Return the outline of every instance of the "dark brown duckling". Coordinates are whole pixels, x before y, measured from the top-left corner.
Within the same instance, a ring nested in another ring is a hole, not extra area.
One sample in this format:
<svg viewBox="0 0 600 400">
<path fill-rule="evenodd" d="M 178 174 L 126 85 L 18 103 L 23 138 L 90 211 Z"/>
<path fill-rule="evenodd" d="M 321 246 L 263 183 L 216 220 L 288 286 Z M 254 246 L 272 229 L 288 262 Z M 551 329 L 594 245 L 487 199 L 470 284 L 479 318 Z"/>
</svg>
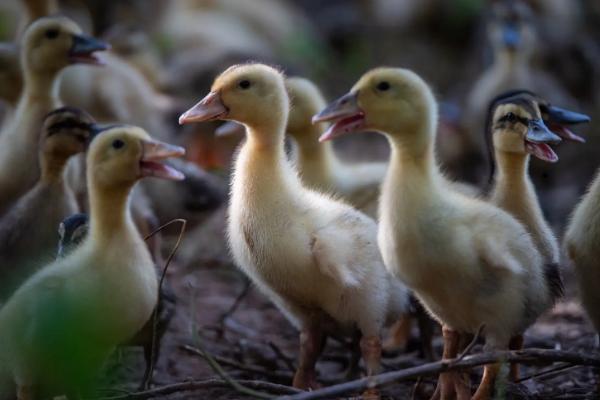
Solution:
<svg viewBox="0 0 600 400">
<path fill-rule="evenodd" d="M 44 121 L 39 153 L 41 175 L 35 186 L 19 199 L 0 220 L 0 303 L 4 300 L 27 278 L 41 266 L 53 261 L 56 245 L 56 225 L 66 217 L 78 211 L 78 206 L 73 192 L 65 180 L 65 168 L 69 160 L 74 156 L 85 151 L 91 137 L 94 120 L 86 112 L 70 107 L 64 107 L 53 111 L 47 115 Z"/>
</svg>

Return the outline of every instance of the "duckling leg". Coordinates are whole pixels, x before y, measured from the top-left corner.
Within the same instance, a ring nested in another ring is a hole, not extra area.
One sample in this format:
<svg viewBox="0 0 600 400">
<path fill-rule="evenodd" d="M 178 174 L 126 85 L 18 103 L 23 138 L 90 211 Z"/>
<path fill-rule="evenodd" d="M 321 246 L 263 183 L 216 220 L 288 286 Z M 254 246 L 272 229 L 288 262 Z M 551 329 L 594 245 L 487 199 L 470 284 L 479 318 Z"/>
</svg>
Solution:
<svg viewBox="0 0 600 400">
<path fill-rule="evenodd" d="M 509 350 L 523 350 L 523 341 L 524 343 L 523 335 L 516 335 L 510 339 L 509 346 Z M 513 382 L 515 382 L 520 378 L 519 363 L 511 363 L 510 368 L 510 377 Z"/>
<path fill-rule="evenodd" d="M 300 335 L 300 347 L 299 364 L 293 379 L 293 387 L 306 390 L 311 389 L 316 389 L 320 386 L 317 381 L 315 367 L 317 360 L 323 349 L 327 337 L 323 334 L 320 323 L 314 321 L 304 326 Z"/>
<path fill-rule="evenodd" d="M 467 400 L 470 396 L 470 391 L 468 386 L 460 373 L 453 371 L 441 373 L 439 377 L 437 386 L 431 400 L 449 400 L 455 397 L 459 400 Z M 452 359 L 457 357 L 460 343 L 460 334 L 447 326 L 442 326 L 442 332 L 444 340 L 444 347 L 442 359 L 447 360 Z"/>
<path fill-rule="evenodd" d="M 360 344 L 361 350 L 367 373 L 369 377 L 379 373 L 381 364 L 381 355 L 382 347 L 379 335 L 368 335 L 361 338 Z M 374 400 L 379 399 L 379 391 L 375 388 L 369 388 L 362 395 L 363 400 Z"/>
<path fill-rule="evenodd" d="M 496 379 L 500 369 L 500 363 L 495 363 L 493 364 L 488 364 L 484 366 L 484 373 L 480 384 L 475 394 L 472 398 L 472 400 L 487 400 L 491 399 Z"/>
<path fill-rule="evenodd" d="M 405 348 L 407 343 L 410 336 L 412 325 L 412 318 L 409 314 L 405 314 L 396 322 L 393 325 L 390 329 L 389 336 L 385 341 L 383 345 L 383 349 L 387 351 L 392 351 Z"/>
</svg>

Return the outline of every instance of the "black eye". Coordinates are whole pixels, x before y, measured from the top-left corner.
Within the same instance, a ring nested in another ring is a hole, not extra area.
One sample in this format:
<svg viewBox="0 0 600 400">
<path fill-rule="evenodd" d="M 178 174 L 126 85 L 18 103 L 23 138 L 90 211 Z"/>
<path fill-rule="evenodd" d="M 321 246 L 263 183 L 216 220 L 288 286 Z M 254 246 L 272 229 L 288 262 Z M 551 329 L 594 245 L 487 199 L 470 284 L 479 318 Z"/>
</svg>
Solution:
<svg viewBox="0 0 600 400">
<path fill-rule="evenodd" d="M 514 122 L 517 118 L 515 114 L 511 112 L 510 112 L 506 114 L 504 118 L 508 121 L 510 122 Z"/>
<path fill-rule="evenodd" d="M 378 91 L 386 91 L 390 89 L 390 85 L 389 82 L 385 81 L 381 81 L 383 82 L 378 83 L 376 87 Z"/>
<path fill-rule="evenodd" d="M 115 149 L 119 149 L 123 147 L 124 147 L 125 144 L 124 141 L 120 140 L 121 139 L 117 139 L 112 142 L 112 147 Z"/>
<path fill-rule="evenodd" d="M 59 34 L 59 30 L 57 29 L 48 29 L 45 33 L 45 37 L 49 39 L 53 39 L 57 38 Z"/>
<path fill-rule="evenodd" d="M 249 80 L 243 80 L 239 82 L 239 87 L 243 89 L 248 89 L 251 85 L 251 84 Z"/>
</svg>

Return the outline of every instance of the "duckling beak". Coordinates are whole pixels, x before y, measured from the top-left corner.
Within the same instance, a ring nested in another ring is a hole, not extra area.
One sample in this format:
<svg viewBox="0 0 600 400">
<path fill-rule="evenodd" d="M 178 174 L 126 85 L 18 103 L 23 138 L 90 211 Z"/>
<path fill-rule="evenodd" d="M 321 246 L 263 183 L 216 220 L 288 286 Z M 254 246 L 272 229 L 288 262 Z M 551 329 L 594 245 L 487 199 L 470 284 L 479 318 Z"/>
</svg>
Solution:
<svg viewBox="0 0 600 400">
<path fill-rule="evenodd" d="M 515 24 L 511 23 L 505 23 L 502 29 L 502 39 L 505 46 L 510 49 L 515 50 L 519 46 L 521 38 L 518 29 Z"/>
<path fill-rule="evenodd" d="M 538 158 L 548 162 L 558 162 L 558 157 L 549 145 L 550 144 L 557 144 L 562 141 L 560 137 L 548 129 L 541 119 L 534 119 L 529 121 L 529 127 L 525 139 L 525 146 L 527 151 Z"/>
<path fill-rule="evenodd" d="M 75 34 L 73 37 L 73 43 L 68 55 L 69 55 L 69 60 L 74 64 L 80 64 L 103 65 L 102 61 L 96 57 L 93 53 L 97 51 L 105 51 L 110 49 L 110 45 L 107 43 L 90 36 Z"/>
<path fill-rule="evenodd" d="M 573 132 L 564 125 L 572 125 L 584 123 L 588 123 L 591 121 L 590 117 L 584 114 L 564 109 L 551 105 L 546 108 L 545 112 L 547 115 L 547 119 L 550 126 L 551 130 L 564 139 L 581 143 L 585 143 L 585 139 Z"/>
<path fill-rule="evenodd" d="M 352 92 L 343 96 L 329 105 L 324 110 L 312 117 L 312 123 L 315 124 L 321 122 L 334 121 L 334 124 L 330 126 L 326 132 L 318 140 L 322 142 L 350 133 L 358 131 L 365 127 L 365 115 L 358 104 L 358 92 Z"/>
<path fill-rule="evenodd" d="M 244 134 L 245 130 L 245 126 L 234 121 L 227 121 L 219 126 L 215 131 L 215 136 L 220 137 L 224 137 L 242 134 Z"/>
<path fill-rule="evenodd" d="M 184 179 L 185 177 L 183 173 L 170 166 L 159 162 L 172 157 L 179 157 L 185 155 L 185 149 L 181 147 L 168 144 L 163 142 L 151 140 L 142 140 L 143 151 L 140 163 L 140 171 L 142 177 L 156 177 L 171 180 L 179 181 Z"/>
<path fill-rule="evenodd" d="M 188 123 L 208 121 L 217 119 L 221 119 L 226 116 L 229 110 L 227 108 L 223 103 L 220 94 L 217 92 L 211 92 L 194 106 L 180 116 L 178 124 L 183 125 Z"/>
</svg>

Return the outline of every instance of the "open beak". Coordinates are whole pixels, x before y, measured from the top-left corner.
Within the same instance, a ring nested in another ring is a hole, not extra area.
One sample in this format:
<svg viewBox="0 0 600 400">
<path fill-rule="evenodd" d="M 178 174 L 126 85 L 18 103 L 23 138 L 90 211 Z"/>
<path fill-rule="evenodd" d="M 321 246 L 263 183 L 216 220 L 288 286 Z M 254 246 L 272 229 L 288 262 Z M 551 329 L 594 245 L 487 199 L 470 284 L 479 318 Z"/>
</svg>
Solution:
<svg viewBox="0 0 600 400">
<path fill-rule="evenodd" d="M 181 147 L 168 144 L 163 142 L 151 140 L 145 140 L 142 142 L 143 148 L 143 153 L 140 162 L 140 170 L 142 177 L 156 177 L 171 180 L 181 181 L 185 178 L 184 174 L 172 167 L 160 162 L 172 157 L 182 157 L 185 153 L 185 149 Z"/>
<path fill-rule="evenodd" d="M 350 133 L 359 131 L 365 128 L 365 115 L 358 104 L 358 92 L 350 92 L 332 103 L 319 113 L 312 117 L 313 124 L 321 122 L 331 121 L 334 122 L 323 135 L 322 134 L 318 141 L 323 142 Z"/>
<path fill-rule="evenodd" d="M 562 141 L 560 137 L 554 133 L 545 125 L 541 119 L 529 120 L 528 131 L 525 138 L 525 146 L 527 151 L 538 158 L 548 162 L 558 162 L 558 157 L 549 144 L 557 144 Z"/>
<path fill-rule="evenodd" d="M 98 51 L 105 51 L 110 49 L 110 45 L 107 43 L 90 36 L 74 34 L 73 37 L 73 43 L 71 48 L 68 53 L 69 59 L 73 64 L 77 64 L 84 63 L 82 64 L 103 65 L 102 61 L 96 57 L 95 52 Z"/>
<path fill-rule="evenodd" d="M 519 45 L 521 40 L 521 36 L 519 32 L 518 27 L 513 23 L 505 23 L 502 28 L 502 39 L 505 47 L 513 50 L 517 49 Z"/>
<path fill-rule="evenodd" d="M 573 125 L 590 122 L 591 118 L 587 115 L 564 109 L 550 105 L 545 109 L 546 119 L 551 129 L 563 139 L 583 143 L 585 143 L 585 139 L 573 132 L 564 125 Z"/>
<path fill-rule="evenodd" d="M 211 92 L 199 102 L 179 117 L 179 124 L 181 125 L 194 122 L 200 122 L 220 119 L 226 116 L 228 112 L 227 108 L 223 103 L 219 93 L 217 92 Z"/>
<path fill-rule="evenodd" d="M 227 121 L 219 126 L 215 131 L 215 136 L 220 137 L 226 137 L 236 135 L 244 134 L 245 130 L 245 126 L 234 121 Z"/>
</svg>

